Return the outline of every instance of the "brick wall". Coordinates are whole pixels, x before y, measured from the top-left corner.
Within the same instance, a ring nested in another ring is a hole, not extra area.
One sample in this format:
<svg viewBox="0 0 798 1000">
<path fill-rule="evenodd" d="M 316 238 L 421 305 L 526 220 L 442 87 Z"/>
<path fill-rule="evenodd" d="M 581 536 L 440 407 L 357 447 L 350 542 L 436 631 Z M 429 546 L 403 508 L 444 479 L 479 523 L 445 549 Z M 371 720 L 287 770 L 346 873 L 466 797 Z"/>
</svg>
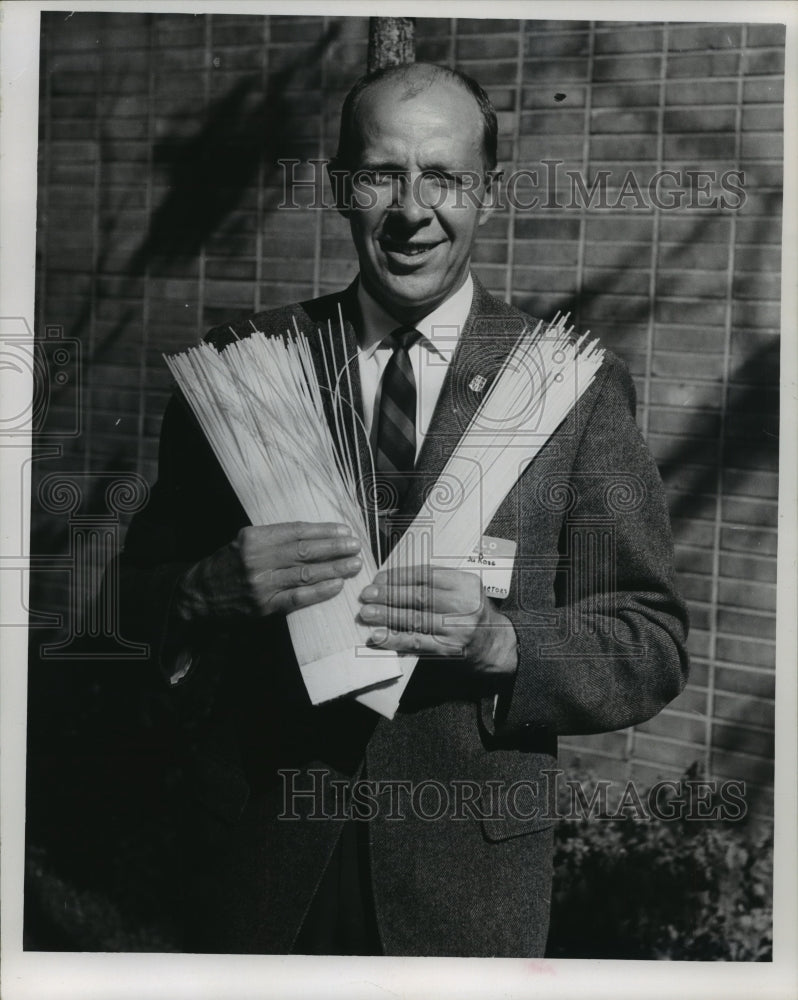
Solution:
<svg viewBox="0 0 798 1000">
<path fill-rule="evenodd" d="M 417 58 L 457 65 L 485 84 L 500 114 L 500 157 L 507 173 L 555 159 L 565 184 L 551 208 L 504 205 L 485 226 L 476 254 L 476 270 L 488 287 L 541 317 L 565 309 L 626 359 L 638 384 L 640 425 L 661 468 L 671 505 L 681 586 L 691 605 L 693 677 L 682 696 L 654 720 L 633 730 L 564 742 L 564 756 L 611 778 L 674 776 L 696 761 L 711 775 L 747 779 L 753 809 L 767 814 L 772 801 L 777 475 L 781 145 L 784 28 L 778 25 L 423 19 L 417 22 Z M 280 211 L 283 158 L 307 161 L 333 152 L 341 97 L 365 66 L 367 20 L 354 18 L 45 13 L 42 17 L 37 333 L 55 324 L 83 345 L 81 434 L 34 463 L 34 481 L 53 471 L 154 475 L 159 424 L 170 386 L 161 355 L 195 342 L 212 322 L 342 287 L 357 271 L 345 223 L 332 211 Z M 659 169 L 715 171 L 716 177 L 693 207 L 656 211 L 622 183 L 630 168 L 643 188 Z M 62 551 L 68 530 L 63 517 L 35 506 L 33 550 L 46 555 Z M 65 574 L 46 571 L 33 580 L 32 608 L 66 608 Z M 569 169 L 590 185 L 607 170 L 607 206 L 569 207 Z M 727 170 L 744 170 L 745 204 L 735 208 L 700 207 L 724 192 L 716 179 Z M 69 418 L 77 399 L 70 388 L 52 398 L 47 426 Z M 535 184 L 518 184 L 518 197 L 528 201 Z"/>
</svg>

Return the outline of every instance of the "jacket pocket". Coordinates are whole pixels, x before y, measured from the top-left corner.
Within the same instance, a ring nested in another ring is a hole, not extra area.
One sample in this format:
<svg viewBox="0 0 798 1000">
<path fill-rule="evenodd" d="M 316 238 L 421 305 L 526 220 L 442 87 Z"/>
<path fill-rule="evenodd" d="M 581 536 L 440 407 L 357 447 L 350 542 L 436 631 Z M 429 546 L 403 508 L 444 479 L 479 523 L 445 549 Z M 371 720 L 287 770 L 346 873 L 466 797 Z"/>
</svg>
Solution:
<svg viewBox="0 0 798 1000">
<path fill-rule="evenodd" d="M 556 819 L 556 759 L 547 754 L 505 750 L 495 750 L 485 756 L 485 768 L 491 772 L 481 779 L 481 794 L 479 800 L 482 833 L 487 841 L 497 842 L 537 832 L 552 827 Z"/>
</svg>

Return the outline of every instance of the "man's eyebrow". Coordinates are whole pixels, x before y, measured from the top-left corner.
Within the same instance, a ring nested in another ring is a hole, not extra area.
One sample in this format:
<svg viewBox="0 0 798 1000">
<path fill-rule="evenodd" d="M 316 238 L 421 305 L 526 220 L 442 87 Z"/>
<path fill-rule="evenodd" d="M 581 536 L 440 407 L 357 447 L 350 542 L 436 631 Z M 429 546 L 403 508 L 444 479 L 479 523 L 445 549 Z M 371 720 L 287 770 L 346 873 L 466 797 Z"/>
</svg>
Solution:
<svg viewBox="0 0 798 1000">
<path fill-rule="evenodd" d="M 372 160 L 368 158 L 364 158 L 358 165 L 358 169 L 373 171 L 408 172 L 405 166 L 393 161 L 386 161 Z"/>
</svg>

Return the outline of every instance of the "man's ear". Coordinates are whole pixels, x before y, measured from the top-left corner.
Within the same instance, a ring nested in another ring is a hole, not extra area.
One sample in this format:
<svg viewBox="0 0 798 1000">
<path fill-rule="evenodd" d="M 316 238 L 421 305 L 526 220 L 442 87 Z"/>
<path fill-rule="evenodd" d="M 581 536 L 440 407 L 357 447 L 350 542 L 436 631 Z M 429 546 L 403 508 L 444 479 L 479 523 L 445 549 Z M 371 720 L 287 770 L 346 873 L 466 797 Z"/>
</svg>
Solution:
<svg viewBox="0 0 798 1000">
<path fill-rule="evenodd" d="M 351 210 L 352 194 L 351 173 L 338 159 L 332 158 L 326 165 L 328 177 L 332 191 L 336 209 L 345 219 L 349 219 Z"/>
<path fill-rule="evenodd" d="M 484 177 L 485 188 L 484 195 L 479 211 L 478 226 L 483 225 L 500 202 L 501 183 L 503 175 L 503 170 L 499 167 L 486 171 Z"/>
</svg>

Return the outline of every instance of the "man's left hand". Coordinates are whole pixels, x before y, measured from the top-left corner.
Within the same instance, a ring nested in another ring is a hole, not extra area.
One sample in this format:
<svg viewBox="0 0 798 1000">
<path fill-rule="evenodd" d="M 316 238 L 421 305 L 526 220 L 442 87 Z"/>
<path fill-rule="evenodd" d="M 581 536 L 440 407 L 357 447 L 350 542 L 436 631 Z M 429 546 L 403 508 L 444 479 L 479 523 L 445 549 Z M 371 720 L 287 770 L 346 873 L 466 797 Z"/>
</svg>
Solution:
<svg viewBox="0 0 798 1000">
<path fill-rule="evenodd" d="M 474 673 L 502 678 L 511 676 L 517 668 L 517 638 L 513 625 L 484 594 L 479 576 L 470 572 L 419 565 L 389 571 L 381 570 L 360 595 L 363 606 L 360 613 L 362 621 L 373 628 L 371 641 L 376 647 L 427 656 L 434 655 L 460 660 Z"/>
</svg>

